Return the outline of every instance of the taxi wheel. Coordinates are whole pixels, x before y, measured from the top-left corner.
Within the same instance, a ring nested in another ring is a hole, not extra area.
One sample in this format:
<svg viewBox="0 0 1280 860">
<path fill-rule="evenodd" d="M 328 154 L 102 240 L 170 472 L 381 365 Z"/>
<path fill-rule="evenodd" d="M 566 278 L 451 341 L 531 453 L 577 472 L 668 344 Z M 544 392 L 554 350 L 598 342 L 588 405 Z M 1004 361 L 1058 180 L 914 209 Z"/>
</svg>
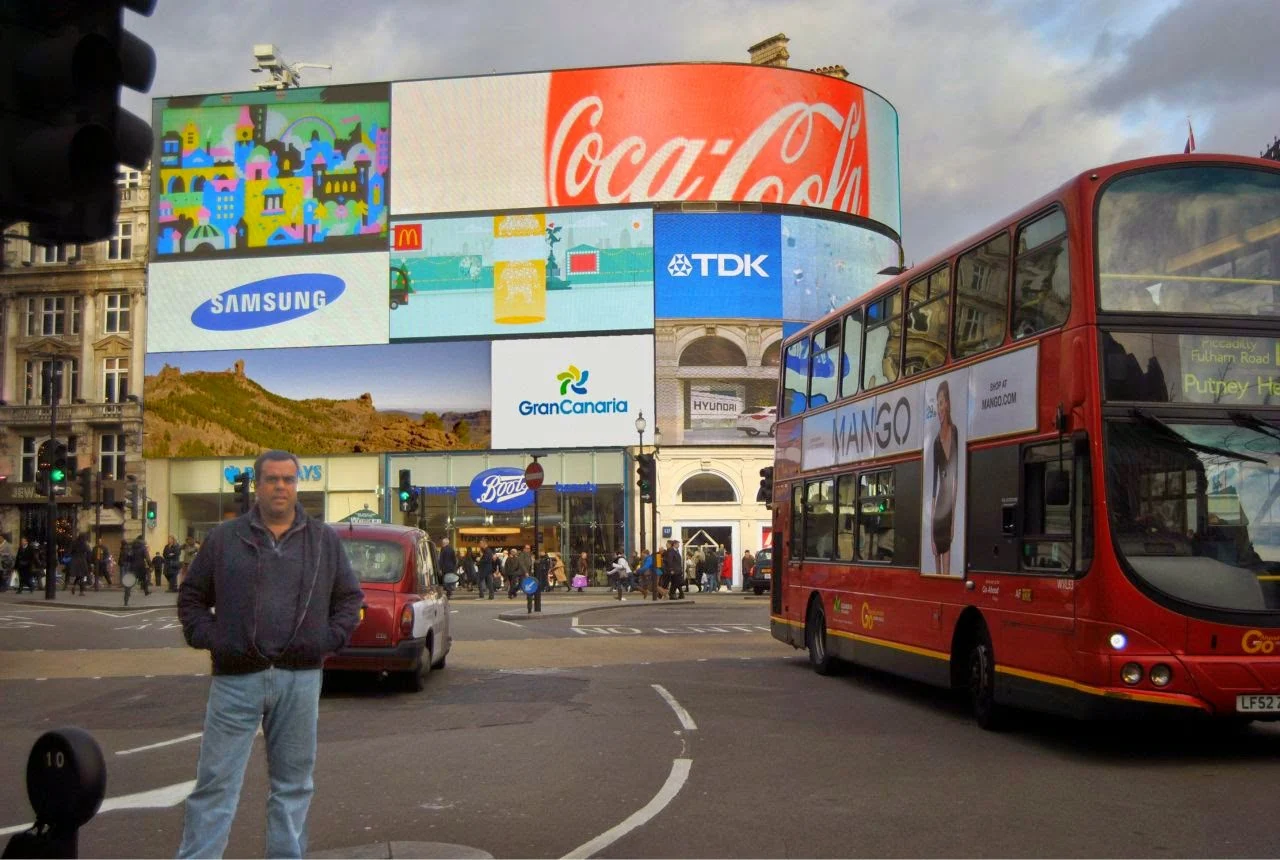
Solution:
<svg viewBox="0 0 1280 860">
<path fill-rule="evenodd" d="M 426 687 L 428 678 L 432 668 L 432 657 L 429 649 L 424 651 L 419 660 L 417 667 L 406 673 L 405 680 L 407 688 L 413 692 L 422 692 Z"/>
</svg>

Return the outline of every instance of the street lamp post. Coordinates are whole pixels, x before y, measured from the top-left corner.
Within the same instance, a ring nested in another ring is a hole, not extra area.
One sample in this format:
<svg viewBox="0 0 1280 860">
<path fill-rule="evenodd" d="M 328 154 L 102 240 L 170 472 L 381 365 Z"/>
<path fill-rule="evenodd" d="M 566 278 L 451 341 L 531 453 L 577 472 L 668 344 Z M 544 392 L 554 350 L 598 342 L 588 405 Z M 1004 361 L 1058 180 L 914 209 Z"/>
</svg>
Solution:
<svg viewBox="0 0 1280 860">
<path fill-rule="evenodd" d="M 660 428 L 655 425 L 654 432 L 654 456 L 655 460 L 654 473 L 654 484 L 652 490 L 653 501 L 652 506 L 652 532 L 655 543 L 654 552 L 656 557 L 659 543 L 658 516 L 658 485 L 656 461 L 661 437 Z M 651 590 L 651 601 L 657 601 L 656 577 L 654 586 Z"/>
<path fill-rule="evenodd" d="M 646 540 L 645 505 L 637 484 L 637 496 L 639 503 L 639 551 L 642 556 L 646 548 L 645 544 Z M 643 439 L 647 423 L 641 410 L 634 424 L 639 437 L 639 455 L 643 455 L 644 444 Z"/>
</svg>

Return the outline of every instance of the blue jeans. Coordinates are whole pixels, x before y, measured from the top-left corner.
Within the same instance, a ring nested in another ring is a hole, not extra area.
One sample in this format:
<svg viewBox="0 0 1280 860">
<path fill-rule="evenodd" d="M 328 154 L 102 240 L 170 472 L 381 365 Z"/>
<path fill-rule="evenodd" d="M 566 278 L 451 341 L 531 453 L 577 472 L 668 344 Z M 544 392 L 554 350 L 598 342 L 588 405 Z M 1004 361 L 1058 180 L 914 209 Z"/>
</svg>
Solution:
<svg viewBox="0 0 1280 860">
<path fill-rule="evenodd" d="M 306 851 L 308 810 L 314 790 L 313 776 L 317 741 L 318 705 L 322 679 L 322 670 L 290 671 L 273 667 L 253 674 L 213 676 L 208 702 L 195 788 L 186 801 L 183 835 L 178 858 L 222 857 L 227 844 L 255 734 L 261 720 L 265 737 L 270 787 L 268 794 L 266 856 L 302 858 Z"/>
</svg>

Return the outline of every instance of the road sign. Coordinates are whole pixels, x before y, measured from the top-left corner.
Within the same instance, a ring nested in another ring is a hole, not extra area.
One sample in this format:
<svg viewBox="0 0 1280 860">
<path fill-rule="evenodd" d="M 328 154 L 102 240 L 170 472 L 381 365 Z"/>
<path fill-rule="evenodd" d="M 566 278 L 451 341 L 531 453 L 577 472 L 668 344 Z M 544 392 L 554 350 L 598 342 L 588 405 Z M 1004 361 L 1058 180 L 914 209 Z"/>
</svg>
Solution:
<svg viewBox="0 0 1280 860">
<path fill-rule="evenodd" d="M 544 471 L 542 466 L 536 462 L 531 462 L 526 468 L 524 475 L 524 479 L 525 483 L 530 490 L 537 490 L 542 486 L 544 478 Z"/>
</svg>

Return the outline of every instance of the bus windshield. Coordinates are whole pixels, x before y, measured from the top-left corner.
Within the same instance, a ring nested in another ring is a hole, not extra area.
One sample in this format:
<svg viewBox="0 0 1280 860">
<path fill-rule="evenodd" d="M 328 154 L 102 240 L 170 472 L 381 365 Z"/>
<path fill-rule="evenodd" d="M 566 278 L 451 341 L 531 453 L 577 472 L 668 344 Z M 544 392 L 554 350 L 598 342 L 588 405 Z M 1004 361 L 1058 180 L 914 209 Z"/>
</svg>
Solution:
<svg viewBox="0 0 1280 860">
<path fill-rule="evenodd" d="M 1107 427 L 1107 491 L 1115 548 L 1134 574 L 1170 597 L 1201 606 L 1236 611 L 1280 611 L 1280 429 L 1242 414 L 1230 424 L 1167 422 L 1137 410 L 1132 421 L 1112 421 Z"/>
<path fill-rule="evenodd" d="M 1097 212 L 1097 252 L 1100 305 L 1103 311 L 1261 316 L 1280 316 L 1280 172 L 1226 166 L 1186 166 L 1151 170 L 1120 177 L 1103 190 Z"/>
</svg>

